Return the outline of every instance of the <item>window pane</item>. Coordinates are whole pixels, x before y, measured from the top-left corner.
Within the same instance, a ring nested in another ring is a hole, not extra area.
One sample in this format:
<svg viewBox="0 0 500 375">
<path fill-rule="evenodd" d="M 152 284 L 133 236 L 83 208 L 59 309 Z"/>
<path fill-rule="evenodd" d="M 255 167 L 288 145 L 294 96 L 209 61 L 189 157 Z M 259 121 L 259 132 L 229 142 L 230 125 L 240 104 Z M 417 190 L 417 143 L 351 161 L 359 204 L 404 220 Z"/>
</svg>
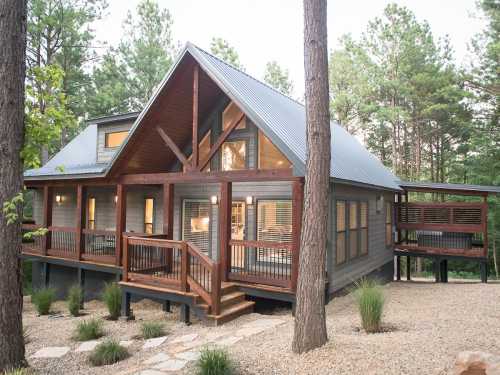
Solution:
<svg viewBox="0 0 500 375">
<path fill-rule="evenodd" d="M 237 105 L 232 102 L 226 107 L 226 108 L 223 113 L 222 123 L 222 127 L 224 131 L 231 124 L 239 118 L 242 112 L 238 107 Z M 236 128 L 237 129 L 242 129 L 246 128 L 246 117 L 244 117 Z"/>
<path fill-rule="evenodd" d="M 361 229 L 361 242 L 360 253 L 363 254 L 363 255 L 368 253 L 368 230 L 366 229 Z"/>
<path fill-rule="evenodd" d="M 351 259 L 356 257 L 358 254 L 358 230 L 350 230 L 349 233 L 349 239 L 350 257 Z"/>
<path fill-rule="evenodd" d="M 245 203 L 241 202 L 232 202 L 232 206 L 231 225 L 232 231 L 231 238 L 237 240 L 243 240 L 245 232 Z"/>
<path fill-rule="evenodd" d="M 336 249 L 336 263 L 338 264 L 343 263 L 346 259 L 346 253 L 345 232 L 339 232 L 338 234 L 337 232 Z"/>
<path fill-rule="evenodd" d="M 88 228 L 91 229 L 95 229 L 95 198 L 89 198 L 88 203 Z"/>
<path fill-rule="evenodd" d="M 128 135 L 128 131 L 123 131 L 119 132 L 105 133 L 105 146 L 106 148 L 110 148 L 119 147 L 123 142 L 127 136 Z"/>
<path fill-rule="evenodd" d="M 259 150 L 258 159 L 258 169 L 283 169 L 290 168 L 291 164 L 286 158 L 270 140 L 259 130 L 258 137 L 258 146 Z"/>
<path fill-rule="evenodd" d="M 368 203 L 366 202 L 361 202 L 360 205 L 360 225 L 362 228 L 366 228 L 368 225 Z"/>
<path fill-rule="evenodd" d="M 246 169 L 246 141 L 234 141 L 232 142 L 225 142 L 222 146 L 222 170 L 225 171 Z"/>
<path fill-rule="evenodd" d="M 350 211 L 349 212 L 349 219 L 350 223 L 349 228 L 352 229 L 357 229 L 358 227 L 358 217 L 357 219 L 358 211 L 358 206 L 357 202 L 350 202 L 349 207 Z"/>
<path fill-rule="evenodd" d="M 346 227 L 345 218 L 345 202 L 341 201 L 337 201 L 336 205 L 337 221 L 337 231 L 345 231 Z"/>
<path fill-rule="evenodd" d="M 210 208 L 209 200 L 183 200 L 183 223 L 182 240 L 192 242 L 200 248 L 203 252 L 208 252 L 209 246 L 209 236 L 210 220 L 209 216 Z"/>
<path fill-rule="evenodd" d="M 145 212 L 144 221 L 145 233 L 150 234 L 154 233 L 153 232 L 154 206 L 154 201 L 152 198 L 148 198 L 146 199 L 145 200 Z"/>
<path fill-rule="evenodd" d="M 257 239 L 260 241 L 278 242 L 291 243 L 292 225 L 292 202 L 289 200 L 260 200 L 257 204 L 258 208 L 257 219 Z M 291 264 L 291 254 L 285 250 L 280 250 L 259 248 L 257 252 L 257 261 L 273 262 Z"/>
</svg>

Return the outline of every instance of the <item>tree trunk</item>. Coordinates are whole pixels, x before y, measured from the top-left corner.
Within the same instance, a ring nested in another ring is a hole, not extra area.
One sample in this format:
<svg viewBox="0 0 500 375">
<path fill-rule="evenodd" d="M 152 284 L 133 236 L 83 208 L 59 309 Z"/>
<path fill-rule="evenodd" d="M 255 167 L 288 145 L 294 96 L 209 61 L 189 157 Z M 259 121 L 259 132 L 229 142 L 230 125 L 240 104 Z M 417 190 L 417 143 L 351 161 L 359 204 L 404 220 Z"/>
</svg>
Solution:
<svg viewBox="0 0 500 375">
<path fill-rule="evenodd" d="M 24 139 L 24 90 L 25 68 L 26 32 L 26 0 L 2 0 L 0 4 L 0 45 L 2 49 L 0 56 L 0 208 L 8 201 L 22 191 L 22 165 L 20 154 Z M 4 370 L 25 365 L 25 354 L 22 323 L 22 293 L 21 272 L 19 256 L 21 245 L 21 232 L 19 220 L 12 224 L 7 224 L 6 216 L 0 209 L 0 373 Z M 21 207 L 17 207 L 17 213 L 21 219 Z"/>
<path fill-rule="evenodd" d="M 295 326 L 292 350 L 298 354 L 326 344 L 327 339 L 325 312 L 325 285 L 327 233 L 330 169 L 330 128 L 327 41 L 327 0 L 304 0 L 304 21 L 305 25 L 304 38 L 305 93 L 307 134 L 307 152 L 304 205 L 300 252 L 298 281 L 296 297 Z"/>
</svg>

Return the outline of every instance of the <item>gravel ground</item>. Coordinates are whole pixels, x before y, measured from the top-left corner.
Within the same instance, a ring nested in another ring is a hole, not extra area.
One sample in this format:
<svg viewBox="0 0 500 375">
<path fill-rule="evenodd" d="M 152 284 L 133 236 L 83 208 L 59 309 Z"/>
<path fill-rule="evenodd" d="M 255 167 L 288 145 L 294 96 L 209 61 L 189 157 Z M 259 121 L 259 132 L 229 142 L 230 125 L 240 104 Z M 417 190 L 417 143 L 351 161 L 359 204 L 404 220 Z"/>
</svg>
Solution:
<svg viewBox="0 0 500 375">
<path fill-rule="evenodd" d="M 384 318 L 385 333 L 367 334 L 359 329 L 360 323 L 352 295 L 335 298 L 327 307 L 327 322 L 329 341 L 324 347 L 302 355 L 294 355 L 290 350 L 293 333 L 293 320 L 289 312 L 280 310 L 276 313 L 286 323 L 261 333 L 244 339 L 230 347 L 229 351 L 239 374 L 415 374 L 449 374 L 457 353 L 467 350 L 479 350 L 500 354 L 500 283 L 483 284 L 466 282 L 462 283 L 437 284 L 429 282 L 399 282 L 384 286 L 387 302 Z M 162 347 L 141 352 L 143 341 L 137 338 L 142 320 L 156 320 L 164 322 L 170 337 L 194 333 L 204 334 L 216 332 L 230 333 L 245 323 L 257 318 L 258 314 L 247 315 L 220 327 L 212 328 L 204 327 L 199 321 L 188 327 L 177 321 L 178 313 L 168 314 L 163 313 L 159 304 L 151 302 L 141 302 L 132 306 L 137 319 L 132 322 L 116 322 L 106 321 L 104 326 L 108 337 L 124 340 L 135 338 L 134 344 L 128 349 L 133 355 L 128 359 L 115 365 L 98 368 L 90 367 L 86 359 L 89 353 L 74 353 L 79 344 L 70 339 L 77 321 L 91 317 L 106 317 L 106 312 L 101 302 L 86 303 L 86 315 L 78 318 L 68 317 L 64 303 L 56 303 L 54 309 L 63 313 L 59 318 L 38 317 L 31 304 L 26 300 L 24 318 L 24 323 L 30 334 L 30 342 L 27 346 L 27 358 L 37 374 L 69 374 L 73 375 L 94 374 L 135 374 L 144 368 L 143 361 L 166 349 Z M 72 351 L 60 359 L 35 359 L 29 358 L 39 349 L 48 346 L 70 346 Z M 181 374 L 194 374 L 194 368 L 191 362 Z"/>
</svg>

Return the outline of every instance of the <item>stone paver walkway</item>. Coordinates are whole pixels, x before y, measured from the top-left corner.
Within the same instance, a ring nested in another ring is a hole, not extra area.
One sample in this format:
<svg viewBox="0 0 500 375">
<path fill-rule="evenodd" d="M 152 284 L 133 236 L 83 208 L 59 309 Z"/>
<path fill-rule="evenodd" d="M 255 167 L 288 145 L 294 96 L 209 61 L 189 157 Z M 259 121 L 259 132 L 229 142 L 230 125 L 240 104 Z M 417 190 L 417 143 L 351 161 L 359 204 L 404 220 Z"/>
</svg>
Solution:
<svg viewBox="0 0 500 375">
<path fill-rule="evenodd" d="M 31 357 L 34 358 L 59 358 L 63 356 L 69 352 L 71 348 L 67 347 L 47 347 L 39 350 Z"/>
</svg>

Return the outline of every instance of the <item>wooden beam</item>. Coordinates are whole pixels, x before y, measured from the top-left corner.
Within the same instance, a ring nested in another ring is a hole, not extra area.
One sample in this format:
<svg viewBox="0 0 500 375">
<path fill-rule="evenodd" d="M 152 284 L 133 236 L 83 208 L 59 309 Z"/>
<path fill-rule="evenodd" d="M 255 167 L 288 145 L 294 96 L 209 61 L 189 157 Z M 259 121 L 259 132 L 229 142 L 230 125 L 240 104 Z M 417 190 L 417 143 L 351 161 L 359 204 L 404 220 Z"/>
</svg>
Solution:
<svg viewBox="0 0 500 375">
<path fill-rule="evenodd" d="M 43 202 L 43 227 L 47 229 L 52 226 L 53 197 L 53 188 L 47 185 L 42 188 L 44 189 Z M 49 230 L 44 237 L 42 248 L 42 255 L 47 255 L 47 250 L 51 248 L 51 233 Z"/>
<path fill-rule="evenodd" d="M 488 257 L 488 208 L 488 203 L 487 196 L 484 196 L 483 206 L 482 213 L 483 234 L 483 239 L 484 257 Z"/>
<path fill-rule="evenodd" d="M 165 143 L 172 151 L 181 162 L 188 170 L 192 168 L 189 162 L 182 152 L 175 143 L 164 131 L 161 127 L 157 126 L 156 129 L 159 134 Z"/>
<path fill-rule="evenodd" d="M 85 220 L 85 205 L 86 199 L 85 188 L 82 184 L 78 184 L 77 187 L 76 217 L 76 233 L 75 238 L 77 255 L 77 259 L 80 260 L 82 259 L 82 254 L 86 248 L 84 246 L 85 242 L 83 236 L 83 232 Z"/>
<path fill-rule="evenodd" d="M 208 155 L 203 161 L 199 163 L 198 170 L 202 171 L 222 145 L 230 134 L 238 125 L 242 121 L 245 116 L 246 115 L 242 112 L 239 117 L 230 124 L 219 137 L 218 139 L 211 148 Z"/>
<path fill-rule="evenodd" d="M 123 184 L 118 184 L 116 190 L 117 197 L 116 208 L 116 218 L 115 251 L 116 265 L 119 266 L 121 265 L 122 250 L 123 244 L 123 233 L 125 232 L 126 224 L 126 188 Z"/>
<path fill-rule="evenodd" d="M 168 239 L 173 240 L 174 211 L 174 184 L 167 183 L 163 185 L 163 234 L 166 234 Z M 173 249 L 169 248 L 166 255 L 167 270 L 169 271 L 172 269 L 173 259 Z"/>
<path fill-rule="evenodd" d="M 300 245 L 301 237 L 302 219 L 304 196 L 304 181 L 303 179 L 293 182 L 292 191 L 292 259 L 291 282 L 291 290 L 296 291 L 299 269 L 299 263 Z"/>
<path fill-rule="evenodd" d="M 229 242 L 231 238 L 231 217 L 232 195 L 232 183 L 228 182 L 224 182 L 220 184 L 220 190 L 219 219 L 219 230 L 220 256 L 221 264 L 220 269 L 221 281 L 227 281 L 230 262 L 231 262 L 230 257 L 231 252 L 229 248 Z"/>
<path fill-rule="evenodd" d="M 199 161 L 199 156 L 198 149 L 199 145 L 198 140 L 198 111 L 199 89 L 199 69 L 198 65 L 195 65 L 193 75 L 193 102 L 192 125 L 192 161 L 191 159 L 193 169 L 197 168 Z"/>
</svg>

